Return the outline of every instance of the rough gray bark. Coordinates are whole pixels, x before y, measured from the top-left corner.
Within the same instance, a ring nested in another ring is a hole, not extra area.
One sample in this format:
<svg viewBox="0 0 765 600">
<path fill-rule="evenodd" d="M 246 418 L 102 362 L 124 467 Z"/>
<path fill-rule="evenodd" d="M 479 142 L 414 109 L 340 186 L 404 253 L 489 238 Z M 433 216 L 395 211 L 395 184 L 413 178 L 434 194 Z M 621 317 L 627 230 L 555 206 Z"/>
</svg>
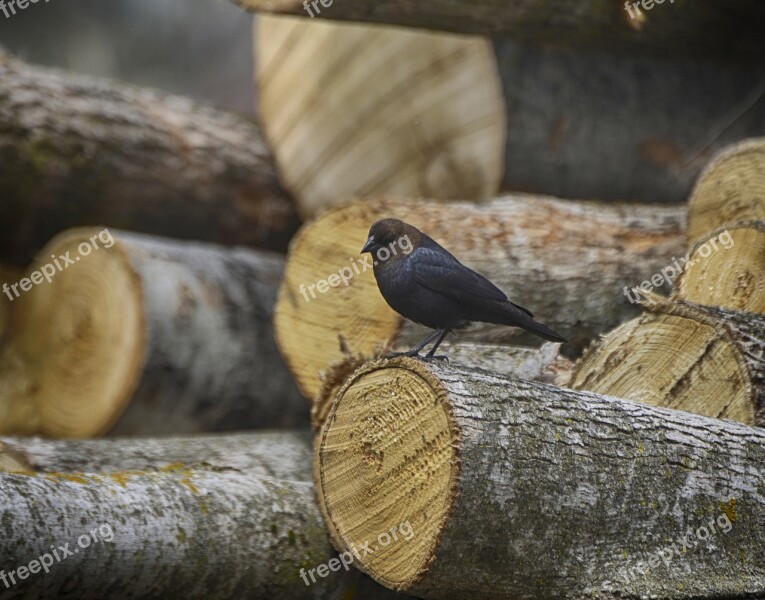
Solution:
<svg viewBox="0 0 765 600">
<path fill-rule="evenodd" d="M 582 47 L 692 57 L 711 57 L 728 60 L 757 60 L 765 57 L 762 38 L 765 33 L 765 6 L 756 0 L 708 0 L 703 4 L 689 0 L 675 0 L 662 6 L 654 5 L 653 9 L 631 18 L 622 1 L 585 0 L 574 3 L 563 0 L 433 0 L 426 2 L 415 0 L 347 0 L 334 2 L 327 6 L 315 3 L 313 14 L 322 18 L 368 22 L 489 35 L 507 34 L 522 41 L 576 48 Z M 233 0 L 245 9 L 309 16 L 302 0 Z"/>
<path fill-rule="evenodd" d="M 352 596 L 377 599 L 402 597 L 381 587 L 351 567 L 349 571 L 341 568 L 307 587 L 299 570 L 316 568 L 334 558 L 317 506 L 311 482 L 294 480 L 303 477 L 306 465 L 296 465 L 292 477 L 271 478 L 260 472 L 260 461 L 253 461 L 254 470 L 242 470 L 223 464 L 98 473 L 0 474 L 0 508 L 4 534 L 0 538 L 0 573 L 4 574 L 9 585 L 0 584 L 2 598 L 143 599 L 249 598 L 266 600 L 343 599 Z M 47 454 L 65 448 L 66 455 L 84 457 L 83 467 L 97 461 L 84 455 L 96 449 L 91 443 L 73 442 L 42 447 L 39 442 L 20 443 L 46 463 L 74 464 Z M 48 574 L 42 571 L 19 580 L 19 568 L 65 544 L 74 553 L 58 562 L 52 555 Z M 120 442 L 134 467 L 150 462 L 149 454 L 165 447 L 161 439 L 146 445 L 146 456 L 133 454 L 137 449 L 132 442 Z M 294 457 L 309 451 L 307 438 L 283 436 L 282 443 Z M 166 449 L 153 457 L 162 466 L 169 456 L 186 456 L 187 447 L 178 455 L 177 441 L 170 441 Z M 238 454 L 241 443 L 231 445 L 231 464 L 242 466 L 252 459 Z M 259 444 L 264 464 L 275 464 L 264 440 Z M 222 452 L 228 439 L 223 437 L 216 443 Z M 286 462 L 279 468 L 289 476 Z M 81 536 L 90 537 L 88 548 Z"/>
<path fill-rule="evenodd" d="M 15 301 L 11 329 L 0 363 L 0 430 L 9 435 L 40 433 L 60 437 L 88 437 L 109 432 L 114 435 L 158 434 L 309 425 L 309 410 L 275 346 L 271 317 L 284 262 L 282 256 L 239 248 L 229 249 L 207 244 L 176 241 L 117 231 L 111 232 L 115 244 L 91 252 L 87 257 L 77 256 L 77 250 L 93 230 L 77 229 L 61 233 L 41 254 L 41 260 L 68 252 L 80 261 Z"/>
<path fill-rule="evenodd" d="M 120 438 L 89 440 L 50 440 L 37 437 L 25 438 L 0 437 L 0 471 L 32 471 L 44 473 L 129 471 L 158 469 L 170 465 L 205 465 L 210 468 L 244 470 L 274 478 L 301 481 L 311 481 L 312 439 L 310 432 L 274 431 L 270 432 L 222 434 L 156 438 Z"/>
<path fill-rule="evenodd" d="M 66 227 L 97 223 L 155 234 L 233 244 L 251 245 L 283 250 L 299 223 L 290 196 L 280 187 L 272 156 L 257 124 L 248 118 L 200 106 L 184 98 L 31 66 L 0 52 L 0 256 L 25 265 L 48 239 Z"/>
<path fill-rule="evenodd" d="M 502 38 L 494 41 L 497 64 L 503 80 L 508 122 L 504 189 L 549 194 L 570 198 L 596 198 L 602 200 L 625 200 L 655 203 L 685 203 L 700 173 L 714 153 L 737 140 L 765 133 L 765 69 L 760 65 L 730 67 L 718 63 L 660 60 L 640 53 L 629 56 L 524 46 L 513 39 Z M 695 8 L 676 4 L 657 6 L 651 14 L 668 13 L 679 26 L 686 27 L 685 17 Z M 571 10 L 580 3 L 567 3 Z"/>
<path fill-rule="evenodd" d="M 228 250 L 189 243 L 179 244 L 143 236 L 122 234 L 121 242 L 141 283 L 147 320 L 146 360 L 141 380 L 131 403 L 112 429 L 113 434 L 152 434 L 239 429 L 307 424 L 307 406 L 275 346 L 271 318 L 283 267 L 283 257 L 241 249 Z M 169 303 L 167 285 L 174 277 L 175 303 Z M 217 289 L 218 296 L 208 294 L 209 289 Z M 215 323 L 217 331 L 211 331 L 210 323 Z"/>
<path fill-rule="evenodd" d="M 404 591 L 425 598 L 602 599 L 711 599 L 760 598 L 765 594 L 765 431 L 740 424 L 482 372 L 403 359 L 370 363 L 350 378 L 325 426 L 317 460 L 321 461 L 334 418 L 340 419 L 345 401 L 357 382 L 363 392 L 389 397 L 400 381 L 386 380 L 385 370 L 409 370 L 428 381 L 453 427 L 443 446 L 453 444 L 460 463 L 452 482 L 451 502 L 430 561 Z M 400 426 L 370 418 L 358 434 L 366 441 L 362 453 L 346 457 L 350 464 L 384 454 L 382 472 Z M 362 488 L 367 519 L 391 501 L 373 494 L 379 479 L 369 467 Z M 414 503 L 422 488 L 398 477 L 401 495 Z M 360 381 L 378 370 L 374 392 Z M 674 546 L 679 550 L 664 561 L 657 554 Z M 423 436 L 421 451 L 437 453 Z M 680 553 L 681 540 L 690 541 L 690 550 Z M 410 515 L 411 522 L 423 523 L 421 515 Z M 709 532 L 711 518 L 718 524 L 715 532 Z M 430 397 L 413 401 L 428 405 Z M 707 526 L 707 538 L 697 531 Z M 318 471 L 319 482 L 329 473 Z M 690 529 L 697 538 L 685 538 Z"/>
</svg>

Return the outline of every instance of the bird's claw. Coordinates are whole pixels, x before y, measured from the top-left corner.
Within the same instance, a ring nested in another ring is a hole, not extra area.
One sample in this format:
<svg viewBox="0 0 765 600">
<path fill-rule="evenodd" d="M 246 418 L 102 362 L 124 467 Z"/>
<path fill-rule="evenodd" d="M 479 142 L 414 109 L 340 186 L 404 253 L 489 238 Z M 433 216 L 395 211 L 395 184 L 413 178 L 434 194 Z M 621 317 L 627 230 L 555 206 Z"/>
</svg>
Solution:
<svg viewBox="0 0 765 600">
<path fill-rule="evenodd" d="M 425 355 L 427 356 L 420 356 L 419 358 L 426 362 L 437 361 L 443 361 L 447 363 L 449 362 L 449 360 L 448 356 L 444 355 L 437 355 L 429 356 Z"/>
</svg>

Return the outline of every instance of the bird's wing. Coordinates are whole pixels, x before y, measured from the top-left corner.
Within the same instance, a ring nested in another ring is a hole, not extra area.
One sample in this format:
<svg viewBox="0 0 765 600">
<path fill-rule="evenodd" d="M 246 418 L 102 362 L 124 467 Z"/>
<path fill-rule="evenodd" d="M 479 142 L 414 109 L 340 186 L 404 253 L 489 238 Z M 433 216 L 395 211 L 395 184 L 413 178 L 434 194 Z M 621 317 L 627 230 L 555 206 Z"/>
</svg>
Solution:
<svg viewBox="0 0 765 600">
<path fill-rule="evenodd" d="M 530 311 L 509 301 L 506 294 L 483 276 L 462 264 L 456 258 L 441 247 L 431 248 L 420 246 L 410 257 L 417 282 L 427 288 L 441 293 L 461 303 L 469 304 L 478 300 L 492 300 L 500 302 L 509 302 L 533 318 Z"/>
</svg>

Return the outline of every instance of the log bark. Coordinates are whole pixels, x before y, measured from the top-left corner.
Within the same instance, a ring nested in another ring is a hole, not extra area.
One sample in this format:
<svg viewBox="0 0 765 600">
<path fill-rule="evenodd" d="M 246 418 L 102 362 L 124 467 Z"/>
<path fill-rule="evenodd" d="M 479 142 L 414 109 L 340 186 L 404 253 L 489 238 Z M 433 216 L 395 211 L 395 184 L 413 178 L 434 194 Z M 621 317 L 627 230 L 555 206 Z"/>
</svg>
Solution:
<svg viewBox="0 0 765 600">
<path fill-rule="evenodd" d="M 619 327 L 605 336 L 589 349 L 575 367 L 570 387 L 719 418 L 733 419 L 751 425 L 765 426 L 765 316 L 715 307 L 700 306 L 686 301 L 673 301 L 654 295 L 648 295 L 645 303 L 648 313 Z"/>
<path fill-rule="evenodd" d="M 694 244 L 714 230 L 740 222 L 749 221 L 765 221 L 765 138 L 747 140 L 728 148 L 716 156 L 701 175 L 689 202 L 688 227 L 688 237 L 689 245 Z"/>
<path fill-rule="evenodd" d="M 689 0 L 674 0 L 672 5 L 655 6 L 650 12 L 637 9 L 632 19 L 622 2 L 609 3 L 593 0 L 575 3 L 558 0 L 552 2 L 541 0 L 469 0 L 418 2 L 381 2 L 373 0 L 348 0 L 344 2 L 329 2 L 330 6 L 313 4 L 315 15 L 309 14 L 301 0 L 233 0 L 247 10 L 394 25 L 487 35 L 507 34 L 521 41 L 570 48 L 586 48 L 695 58 L 699 57 L 754 62 L 765 57 L 765 50 L 761 42 L 765 29 L 765 7 L 755 0 L 710 0 L 703 5 Z"/>
<path fill-rule="evenodd" d="M 399 358 L 369 363 L 352 375 L 338 395 L 316 448 L 316 474 L 320 501 L 335 542 L 342 550 L 370 539 L 383 546 L 357 564 L 381 583 L 423 598 L 604 599 L 725 599 L 762 597 L 765 585 L 765 432 L 740 424 L 458 367 Z M 410 522 L 414 537 L 389 542 L 381 535 L 403 522 Z M 681 540 L 691 548 L 681 553 Z"/>
<path fill-rule="evenodd" d="M 272 478 L 299 481 L 312 481 L 312 444 L 313 438 L 308 431 L 266 431 L 254 433 L 235 433 L 151 438 L 139 437 L 84 440 L 53 440 L 36 437 L 0 437 L 0 471 L 19 471 L 43 473 L 90 473 L 146 471 L 179 467 L 185 465 L 253 472 Z"/>
<path fill-rule="evenodd" d="M 258 19 L 255 52 L 260 113 L 285 184 L 294 195 L 304 217 L 313 216 L 323 208 L 357 196 L 395 195 L 444 199 L 486 199 L 498 193 L 503 174 L 506 121 L 504 99 L 491 43 L 481 38 L 324 22 L 265 16 Z"/>
<path fill-rule="evenodd" d="M 715 153 L 747 137 L 765 136 L 765 70 L 761 65 L 729 67 L 723 64 L 696 61 L 662 60 L 639 53 L 630 56 L 529 47 L 511 38 L 494 39 L 497 68 L 501 75 L 507 109 L 506 165 L 502 189 L 574 198 L 596 198 L 600 200 L 657 203 L 686 203 L 701 172 Z M 652 12 L 679 15 L 677 1 L 673 7 L 667 3 Z M 746 178 L 763 177 L 750 169 Z M 740 178 L 739 187 L 750 185 Z"/>
<path fill-rule="evenodd" d="M 3 53 L 0 58 L 0 258 L 26 265 L 47 240 L 65 228 L 96 223 L 161 235 L 283 250 L 299 223 L 292 200 L 279 184 L 273 158 L 257 124 L 251 119 L 201 106 L 179 97 L 28 65 Z"/>
<path fill-rule="evenodd" d="M 107 597 L 118 599 L 162 598 L 179 599 L 244 597 L 264 600 L 339 599 L 351 596 L 378 599 L 398 597 L 352 568 L 329 573 L 306 586 L 299 569 L 313 569 L 335 559 L 316 505 L 313 484 L 300 480 L 305 474 L 305 464 L 294 465 L 294 473 L 267 448 L 273 436 L 246 450 L 239 439 L 230 445 L 228 436 L 198 444 L 196 448 L 180 447 L 177 440 L 153 440 L 141 452 L 134 440 L 110 441 L 110 454 L 120 448 L 125 451 L 126 463 L 145 469 L 103 472 L 0 473 L 0 502 L 4 532 L 0 539 L 0 570 L 9 584 L 0 583 L 3 598 L 73 598 L 84 600 Z M 59 453 L 83 459 L 82 466 L 98 466 L 98 457 L 86 456 L 91 450 L 104 449 L 103 442 L 24 442 L 24 450 L 50 467 L 76 465 Z M 284 433 L 276 449 L 285 449 L 290 456 L 303 456 L 311 450 L 309 438 Z M 166 465 L 167 459 L 190 458 L 215 446 L 213 465 Z M 46 553 L 51 557 L 49 571 L 33 573 L 18 571 Z M 262 474 L 262 465 L 274 467 L 275 478 Z M 108 454 L 100 466 L 116 466 Z M 72 554 L 68 557 L 59 547 L 67 545 Z"/>
<path fill-rule="evenodd" d="M 308 409 L 275 347 L 271 319 L 278 284 L 282 276 L 283 258 L 268 253 L 168 240 L 124 232 L 84 228 L 69 230 L 52 240 L 29 271 L 39 271 L 52 264 L 53 276 L 15 298 L 9 336 L 0 361 L 0 433 L 15 435 L 38 433 L 58 437 L 89 437 L 102 434 L 155 434 L 308 425 Z M 56 260 L 64 269 L 56 271 Z"/>
<path fill-rule="evenodd" d="M 681 256 L 685 213 L 681 207 L 655 207 L 560 201 L 542 197 L 515 195 L 480 204 L 393 200 L 357 201 L 329 211 L 302 229 L 293 242 L 275 312 L 274 326 L 278 345 L 304 395 L 315 398 L 321 387 L 320 373 L 344 356 L 337 337 L 341 335 L 351 353 L 369 356 L 383 345 L 405 346 L 422 334 L 421 328 L 410 326 L 382 300 L 372 273 L 358 257 L 372 222 L 383 217 L 398 217 L 422 229 L 468 265 L 489 277 L 515 301 L 535 313 L 537 319 L 566 336 L 573 351 L 586 345 L 594 336 L 637 314 L 637 309 L 624 294 L 625 285 L 633 286 L 664 266 L 672 256 Z M 491 343 L 523 340 L 512 329 L 479 327 L 459 334 L 459 340 L 479 339 Z M 322 288 L 316 284 L 345 268 L 350 285 Z"/>
</svg>

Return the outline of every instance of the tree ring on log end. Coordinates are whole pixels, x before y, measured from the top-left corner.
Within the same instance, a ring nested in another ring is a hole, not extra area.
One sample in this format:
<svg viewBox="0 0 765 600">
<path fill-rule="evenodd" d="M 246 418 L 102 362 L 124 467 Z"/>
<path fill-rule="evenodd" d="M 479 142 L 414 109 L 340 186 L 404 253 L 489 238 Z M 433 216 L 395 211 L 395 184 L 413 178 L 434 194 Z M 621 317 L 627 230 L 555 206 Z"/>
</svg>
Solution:
<svg viewBox="0 0 765 600">
<path fill-rule="evenodd" d="M 673 297 L 702 305 L 715 306 L 741 311 L 765 314 L 765 221 L 747 221 L 722 227 L 699 239 L 689 253 L 686 266 L 676 282 Z"/>
<path fill-rule="evenodd" d="M 765 138 L 747 140 L 734 145 L 718 154 L 701 174 L 689 201 L 687 235 L 689 246 L 693 244 L 710 232 L 729 224 L 751 220 L 765 220 L 765 178 L 762 167 L 765 162 Z"/>
<path fill-rule="evenodd" d="M 450 515 L 457 492 L 460 435 L 452 415 L 446 391 L 425 365 L 414 359 L 400 358 L 369 363 L 350 378 L 339 392 L 316 445 L 315 464 L 319 501 L 334 542 L 341 552 L 355 549 L 359 554 L 353 561 L 364 571 L 381 583 L 395 589 L 407 589 L 424 575 L 435 555 L 443 528 Z M 364 553 L 366 542 L 374 553 Z"/>
<path fill-rule="evenodd" d="M 135 390 L 144 358 L 144 312 L 140 282 L 118 240 L 108 249 L 98 237 L 99 228 L 79 228 L 66 231 L 53 239 L 39 254 L 29 271 L 40 270 L 47 262 L 57 270 L 48 283 L 45 279 L 20 297 L 13 316 L 10 349 L 26 367 L 26 380 L 35 383 L 24 387 L 23 397 L 10 400 L 35 408 L 37 432 L 53 437 L 88 437 L 102 434 L 110 428 L 126 407 Z M 93 249 L 93 238 L 99 246 Z"/>
<path fill-rule="evenodd" d="M 605 336 L 586 353 L 575 368 L 569 387 L 713 417 L 731 419 L 750 425 L 761 425 L 762 399 L 765 395 L 761 381 L 762 361 L 757 350 L 749 349 L 749 342 L 756 342 L 755 349 L 761 344 L 761 332 L 765 322 L 760 315 L 698 305 L 683 301 L 674 301 L 650 294 L 645 305 L 649 312 L 637 319 L 627 322 Z"/>
</svg>

